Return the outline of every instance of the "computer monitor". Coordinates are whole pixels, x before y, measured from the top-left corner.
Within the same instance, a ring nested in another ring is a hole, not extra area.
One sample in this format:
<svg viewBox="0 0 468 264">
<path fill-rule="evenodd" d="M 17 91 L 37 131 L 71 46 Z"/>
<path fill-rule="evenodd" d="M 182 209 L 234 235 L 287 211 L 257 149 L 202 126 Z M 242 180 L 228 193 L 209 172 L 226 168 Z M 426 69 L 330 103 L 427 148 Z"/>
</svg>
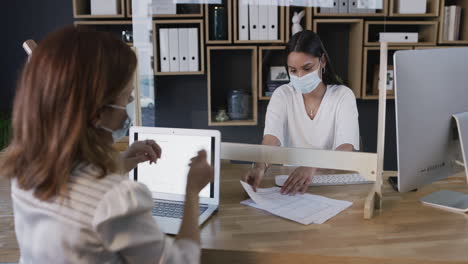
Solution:
<svg viewBox="0 0 468 264">
<path fill-rule="evenodd" d="M 456 164 L 464 159 L 461 154 L 457 130 L 452 115 L 459 113 L 468 112 L 468 48 L 442 48 L 437 49 L 397 51 L 394 56 L 394 78 L 396 101 L 396 117 L 398 168 L 398 188 L 400 192 L 406 192 L 447 177 L 463 170 L 462 166 Z"/>
</svg>

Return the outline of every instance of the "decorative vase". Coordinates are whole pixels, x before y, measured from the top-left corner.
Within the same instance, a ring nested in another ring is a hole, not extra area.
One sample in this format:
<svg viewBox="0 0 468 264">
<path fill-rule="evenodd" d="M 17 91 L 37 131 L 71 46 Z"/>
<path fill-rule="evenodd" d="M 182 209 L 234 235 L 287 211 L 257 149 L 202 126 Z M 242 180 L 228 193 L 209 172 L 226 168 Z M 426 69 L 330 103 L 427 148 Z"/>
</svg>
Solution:
<svg viewBox="0 0 468 264">
<path fill-rule="evenodd" d="M 214 6 L 211 10 L 210 18 L 211 18 L 210 24 L 212 25 L 210 34 L 212 40 L 226 40 L 227 38 L 226 16 L 226 11 L 224 6 L 218 5 L 219 6 Z"/>
<path fill-rule="evenodd" d="M 251 100 L 251 95 L 243 90 L 234 90 L 229 93 L 228 102 L 228 113 L 229 117 L 233 120 L 245 120 L 251 118 L 252 111 Z"/>
</svg>

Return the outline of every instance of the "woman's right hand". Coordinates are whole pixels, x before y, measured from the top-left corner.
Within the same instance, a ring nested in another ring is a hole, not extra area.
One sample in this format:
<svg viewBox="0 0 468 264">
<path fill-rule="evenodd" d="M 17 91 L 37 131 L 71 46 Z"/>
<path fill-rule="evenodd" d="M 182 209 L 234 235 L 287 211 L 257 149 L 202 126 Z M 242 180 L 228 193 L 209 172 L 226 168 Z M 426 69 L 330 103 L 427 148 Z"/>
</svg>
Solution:
<svg viewBox="0 0 468 264">
<path fill-rule="evenodd" d="M 212 181 L 214 172 L 213 167 L 208 164 L 207 159 L 207 154 L 205 150 L 199 151 L 197 156 L 191 159 L 190 169 L 188 174 L 187 185 L 187 194 L 196 194 L 198 197 L 198 193 L 211 181 Z"/>
<path fill-rule="evenodd" d="M 265 169 L 267 169 L 263 166 L 255 166 L 246 173 L 242 179 L 245 183 L 246 182 L 251 185 L 255 192 L 256 190 L 257 192 L 257 187 L 258 187 L 265 173 Z"/>
</svg>

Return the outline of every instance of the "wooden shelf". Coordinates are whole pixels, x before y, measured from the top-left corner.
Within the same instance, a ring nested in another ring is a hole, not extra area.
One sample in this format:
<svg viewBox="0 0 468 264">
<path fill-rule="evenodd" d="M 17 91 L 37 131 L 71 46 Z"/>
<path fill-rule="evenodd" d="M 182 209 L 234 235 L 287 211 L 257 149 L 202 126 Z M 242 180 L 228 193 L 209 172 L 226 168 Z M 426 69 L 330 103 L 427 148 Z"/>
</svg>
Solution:
<svg viewBox="0 0 468 264">
<path fill-rule="evenodd" d="M 320 13 L 320 8 L 315 6 L 314 11 L 314 17 L 343 17 L 347 18 L 354 17 L 384 17 L 388 15 L 388 1 L 390 0 L 383 0 L 383 9 L 380 9 L 376 10 L 376 13 Z"/>
<path fill-rule="evenodd" d="M 380 47 L 364 47 L 364 58 L 363 63 L 364 67 L 363 71 L 361 99 L 370 100 L 374 100 L 379 99 L 378 94 L 372 93 L 373 87 L 375 84 L 375 78 L 379 78 L 375 74 L 376 67 L 379 67 L 380 63 Z M 388 47 L 388 61 L 389 65 L 393 65 L 393 55 L 396 51 L 401 50 L 410 50 L 414 47 Z M 392 95 L 388 95 L 386 99 L 392 99 L 396 98 Z"/>
<path fill-rule="evenodd" d="M 449 48 L 454 48 L 457 46 L 418 46 L 414 47 L 415 50 L 426 49 L 434 49 Z"/>
<path fill-rule="evenodd" d="M 419 42 L 415 43 L 389 43 L 389 46 L 413 46 L 417 45 L 426 46 L 433 46 L 437 44 L 438 21 L 369 21 L 365 23 L 365 46 L 380 46 L 378 33 L 383 32 L 412 32 L 419 33 Z"/>
<path fill-rule="evenodd" d="M 255 126 L 257 125 L 257 121 L 252 119 L 252 120 L 235 121 L 231 120 L 222 122 L 212 121 L 210 124 L 209 122 L 209 126 Z"/>
<path fill-rule="evenodd" d="M 97 19 L 124 18 L 125 16 L 125 0 L 117 0 L 118 6 L 118 14 L 114 15 L 92 15 L 91 12 L 91 1 L 89 0 L 72 0 L 73 8 L 73 17 L 77 19 Z"/>
<path fill-rule="evenodd" d="M 402 14 L 398 13 L 398 1 L 400 0 L 388 0 L 390 1 L 389 14 L 390 17 L 415 17 L 419 18 L 424 17 L 438 17 L 439 15 L 439 10 L 440 4 L 439 0 L 427 0 L 427 10 L 425 14 Z M 412 1 L 410 0 L 402 0 L 405 1 Z"/>
<path fill-rule="evenodd" d="M 233 2 L 233 14 L 234 22 L 233 26 L 234 30 L 234 43 L 237 44 L 269 44 L 278 43 L 283 44 L 285 40 L 284 34 L 285 20 L 284 22 L 285 14 L 284 16 L 285 10 L 285 8 L 281 6 L 278 6 L 278 39 L 276 40 L 239 40 L 238 31 L 238 8 L 239 0 L 232 0 Z"/>
<path fill-rule="evenodd" d="M 357 98 L 361 97 L 362 56 L 363 28 L 364 23 L 362 19 L 315 19 L 313 27 L 314 32 L 317 32 L 326 48 L 336 72 L 339 76 L 343 78 L 344 83 L 352 90 Z M 346 49 L 342 47 L 348 47 Z"/>
<path fill-rule="evenodd" d="M 186 13 L 167 15 L 154 15 L 151 17 L 156 18 L 199 18 L 203 17 L 203 5 L 201 4 L 177 4 L 178 6 L 178 11 L 184 7 L 188 7 L 196 9 L 199 9 L 195 11 L 197 12 L 191 13 Z M 126 0 L 127 14 L 126 12 L 127 17 L 132 17 L 132 1 L 134 0 Z"/>
<path fill-rule="evenodd" d="M 292 36 L 292 22 L 291 20 L 293 16 L 294 12 L 299 12 L 303 10 L 305 10 L 305 15 L 301 21 L 301 26 L 302 24 L 303 29 L 312 30 L 312 20 L 313 16 L 312 14 L 313 12 L 311 7 L 287 6 L 285 11 L 286 15 L 285 38 L 285 43 L 288 43 L 290 39 Z"/>
<path fill-rule="evenodd" d="M 186 75 L 205 75 L 204 52 L 204 39 L 203 20 L 199 19 L 194 20 L 157 20 L 153 22 L 153 36 L 154 58 L 154 71 L 156 76 L 163 76 Z M 183 72 L 161 72 L 159 62 L 159 30 L 161 27 L 166 28 L 198 28 L 199 46 L 199 71 Z"/>
<path fill-rule="evenodd" d="M 223 40 L 213 40 L 212 41 L 210 31 L 211 33 L 211 27 L 210 26 L 214 24 L 210 21 L 211 15 L 210 17 L 211 10 L 210 12 L 212 5 L 205 5 L 205 26 L 206 44 L 231 44 L 232 42 L 232 0 L 222 0 L 223 2 L 223 6 L 225 6 L 226 10 L 226 15 L 227 15 L 226 19 L 227 31 L 227 39 Z"/>
<path fill-rule="evenodd" d="M 270 71 L 264 68 L 274 66 L 281 66 L 285 67 L 286 53 L 286 46 L 265 46 L 263 47 L 259 47 L 258 65 L 259 81 L 258 87 L 259 89 L 259 100 L 268 100 L 272 97 L 265 95 L 266 87 L 266 82 L 270 73 Z"/>
<path fill-rule="evenodd" d="M 208 88 L 208 126 L 253 126 L 257 125 L 258 106 L 257 93 L 257 46 L 207 46 L 207 61 L 208 71 L 207 78 Z M 252 106 L 251 104 L 252 116 L 249 120 L 233 120 L 222 122 L 215 121 L 215 117 L 218 110 L 222 108 L 227 109 L 227 103 L 229 91 L 236 90 L 243 89 L 251 92 Z"/>
<path fill-rule="evenodd" d="M 438 40 L 439 44 L 443 44 L 464 45 L 468 45 L 468 1 L 464 0 L 454 0 L 448 1 L 444 0 L 440 0 L 440 13 L 439 20 L 440 24 L 439 29 L 439 36 Z M 460 24 L 460 40 L 452 41 L 444 40 L 443 38 L 444 32 L 445 6 L 450 3 L 455 4 L 462 7 L 462 12 Z"/>
<path fill-rule="evenodd" d="M 110 32 L 114 33 L 117 37 L 122 38 L 122 31 L 126 30 L 127 31 L 131 31 L 133 30 L 132 23 L 131 21 L 125 20 L 113 20 L 109 21 L 105 20 L 87 20 L 85 21 L 76 21 L 75 20 L 74 25 L 78 27 L 83 27 L 92 28 L 93 30 L 106 32 Z M 127 43 L 128 45 L 133 46 L 133 43 Z"/>
</svg>

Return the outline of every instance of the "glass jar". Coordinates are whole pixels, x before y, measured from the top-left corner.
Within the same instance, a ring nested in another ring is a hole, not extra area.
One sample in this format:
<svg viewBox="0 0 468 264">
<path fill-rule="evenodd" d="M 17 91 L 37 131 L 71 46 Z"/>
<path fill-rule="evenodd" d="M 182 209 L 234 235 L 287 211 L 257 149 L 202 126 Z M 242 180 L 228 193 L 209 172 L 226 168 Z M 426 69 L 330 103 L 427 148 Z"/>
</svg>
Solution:
<svg viewBox="0 0 468 264">
<path fill-rule="evenodd" d="M 211 10 L 210 18 L 211 30 L 210 34 L 211 36 L 210 40 L 226 40 L 227 38 L 227 25 L 226 12 L 225 7 L 221 5 L 216 5 L 218 6 L 214 6 Z"/>
<path fill-rule="evenodd" d="M 251 95 L 247 92 L 243 90 L 233 90 L 229 92 L 228 101 L 228 113 L 229 117 L 233 120 L 246 120 L 251 118 L 252 114 L 252 106 Z"/>
</svg>

